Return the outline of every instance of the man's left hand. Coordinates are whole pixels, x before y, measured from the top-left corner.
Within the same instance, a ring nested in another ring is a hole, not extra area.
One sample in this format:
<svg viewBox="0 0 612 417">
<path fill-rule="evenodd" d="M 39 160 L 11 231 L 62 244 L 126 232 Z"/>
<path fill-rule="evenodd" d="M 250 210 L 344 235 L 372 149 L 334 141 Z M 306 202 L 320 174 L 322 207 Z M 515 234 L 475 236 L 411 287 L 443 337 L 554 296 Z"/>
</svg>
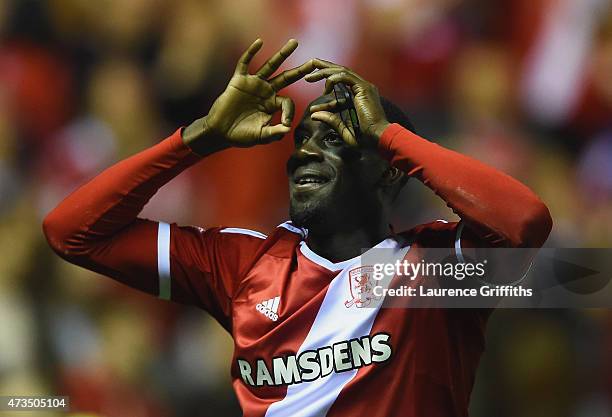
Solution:
<svg viewBox="0 0 612 417">
<path fill-rule="evenodd" d="M 359 143 L 351 131 L 342 121 L 338 113 L 332 113 L 338 106 L 336 99 L 326 103 L 310 106 L 311 118 L 329 124 L 338 132 L 346 143 L 352 146 L 376 146 L 383 132 L 389 124 L 382 106 L 377 87 L 364 79 L 349 68 L 321 59 L 314 59 L 314 67 L 320 70 L 305 77 L 306 82 L 315 82 L 326 78 L 324 95 L 331 93 L 335 84 L 342 83 L 351 89 L 354 96 L 353 100 L 360 126 Z"/>
</svg>

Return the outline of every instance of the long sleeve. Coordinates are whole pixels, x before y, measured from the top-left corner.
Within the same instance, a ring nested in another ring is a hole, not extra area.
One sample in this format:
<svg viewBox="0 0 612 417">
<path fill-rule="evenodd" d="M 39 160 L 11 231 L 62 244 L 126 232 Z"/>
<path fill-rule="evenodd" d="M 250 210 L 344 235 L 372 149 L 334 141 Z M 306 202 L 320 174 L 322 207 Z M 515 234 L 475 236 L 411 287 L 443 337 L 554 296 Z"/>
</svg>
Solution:
<svg viewBox="0 0 612 417">
<path fill-rule="evenodd" d="M 392 124 L 384 131 L 379 143 L 379 149 L 392 165 L 421 181 L 445 201 L 450 208 L 462 218 L 478 236 L 493 246 L 503 246 L 533 248 L 540 248 L 547 238 L 552 226 L 552 221 L 546 205 L 525 185 L 505 174 L 476 160 L 428 141 L 396 124 Z"/>
<path fill-rule="evenodd" d="M 168 138 L 148 149 L 122 161 L 107 169 L 63 200 L 44 220 L 43 229 L 49 243 L 56 253 L 68 261 L 111 276 L 150 293 L 157 293 L 156 281 L 146 278 L 157 271 L 146 271 L 146 265 L 157 263 L 156 259 L 157 223 L 137 219 L 137 215 L 158 189 L 200 159 L 182 141 L 179 130 Z M 109 246 L 120 234 L 123 238 Z"/>
<path fill-rule="evenodd" d="M 244 270 L 263 241 L 263 237 L 255 233 L 236 233 L 234 229 L 185 227 L 139 218 L 138 214 L 158 189 L 201 158 L 182 143 L 180 130 L 156 145 L 112 166 L 75 191 L 57 206 L 44 220 L 43 230 L 51 247 L 65 260 L 110 277 L 131 287 L 165 299 L 198 306 L 208 311 L 227 329 L 231 330 L 231 299 Z"/>
</svg>

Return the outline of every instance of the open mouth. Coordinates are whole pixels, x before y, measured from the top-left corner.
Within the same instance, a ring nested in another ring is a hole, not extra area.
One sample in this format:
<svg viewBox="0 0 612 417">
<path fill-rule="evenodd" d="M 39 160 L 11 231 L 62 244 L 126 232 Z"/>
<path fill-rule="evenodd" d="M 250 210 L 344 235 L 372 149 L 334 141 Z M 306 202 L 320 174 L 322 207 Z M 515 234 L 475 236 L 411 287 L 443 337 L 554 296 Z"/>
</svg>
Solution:
<svg viewBox="0 0 612 417">
<path fill-rule="evenodd" d="M 330 182 L 331 178 L 327 175 L 322 173 L 308 170 L 304 170 L 301 172 L 297 171 L 293 178 L 294 188 L 299 191 L 303 191 L 315 189 L 323 186 Z"/>
<path fill-rule="evenodd" d="M 325 183 L 329 181 L 327 178 L 321 176 L 315 175 L 305 175 L 298 178 L 296 178 L 295 182 L 297 185 L 314 184 L 321 184 Z"/>
</svg>

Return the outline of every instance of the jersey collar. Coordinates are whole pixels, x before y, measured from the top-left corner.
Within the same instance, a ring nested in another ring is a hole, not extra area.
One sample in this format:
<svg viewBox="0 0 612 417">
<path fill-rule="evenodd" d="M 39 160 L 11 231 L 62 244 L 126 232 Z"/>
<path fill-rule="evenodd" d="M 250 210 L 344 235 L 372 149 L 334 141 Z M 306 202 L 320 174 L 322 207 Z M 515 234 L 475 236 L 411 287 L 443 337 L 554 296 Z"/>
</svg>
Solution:
<svg viewBox="0 0 612 417">
<path fill-rule="evenodd" d="M 302 239 L 300 243 L 300 251 L 304 256 L 314 263 L 334 272 L 340 271 L 350 266 L 360 262 L 360 259 L 363 254 L 344 261 L 337 262 L 333 262 L 319 255 L 309 248 L 305 240 L 308 235 L 308 230 L 304 228 L 300 228 L 293 225 L 291 221 L 287 221 L 278 226 L 286 229 L 294 233 L 301 235 Z M 372 248 L 395 248 L 401 245 L 399 236 L 394 234 L 391 227 L 392 236 L 385 239 L 380 242 Z"/>
<path fill-rule="evenodd" d="M 303 255 L 311 261 L 331 271 L 336 272 L 344 269 L 360 262 L 362 254 L 347 260 L 338 262 L 333 262 L 317 254 L 311 249 L 308 246 L 304 240 L 300 242 L 300 250 Z M 394 248 L 398 247 L 398 242 L 393 237 L 389 237 L 380 242 L 369 250 L 376 248 Z"/>
</svg>

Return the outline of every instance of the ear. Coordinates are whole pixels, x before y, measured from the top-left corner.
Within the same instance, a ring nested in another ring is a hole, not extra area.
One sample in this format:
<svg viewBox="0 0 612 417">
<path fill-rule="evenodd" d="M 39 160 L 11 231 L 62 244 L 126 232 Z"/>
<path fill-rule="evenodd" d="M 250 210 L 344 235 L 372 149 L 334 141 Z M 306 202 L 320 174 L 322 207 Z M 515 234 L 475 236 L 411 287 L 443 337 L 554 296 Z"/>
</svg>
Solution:
<svg viewBox="0 0 612 417">
<path fill-rule="evenodd" d="M 403 172 L 397 168 L 390 165 L 383 173 L 381 179 L 381 184 L 385 187 L 390 187 L 394 186 L 400 182 L 404 176 Z"/>
<path fill-rule="evenodd" d="M 386 196 L 389 200 L 391 202 L 395 201 L 401 190 L 408 180 L 408 176 L 401 170 L 395 167 L 389 166 L 383 173 L 381 177 L 380 182 L 383 191 Z"/>
</svg>

